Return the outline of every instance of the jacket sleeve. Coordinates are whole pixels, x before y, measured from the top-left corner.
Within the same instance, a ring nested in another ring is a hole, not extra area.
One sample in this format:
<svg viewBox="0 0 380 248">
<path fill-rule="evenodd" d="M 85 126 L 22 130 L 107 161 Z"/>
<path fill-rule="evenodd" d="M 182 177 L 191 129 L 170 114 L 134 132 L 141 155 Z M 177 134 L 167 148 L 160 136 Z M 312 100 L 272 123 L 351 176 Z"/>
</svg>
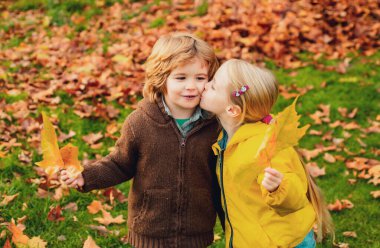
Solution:
<svg viewBox="0 0 380 248">
<path fill-rule="evenodd" d="M 307 191 L 307 180 L 303 166 L 297 154 L 292 147 L 281 152 L 271 160 L 271 167 L 281 172 L 284 176 L 282 181 L 277 190 L 273 192 L 268 192 L 261 184 L 265 173 L 260 174 L 258 178 L 263 198 L 267 204 L 281 215 L 289 214 L 302 208 L 308 204 Z"/>
<path fill-rule="evenodd" d="M 87 192 L 92 190 L 105 188 L 113 186 L 130 179 L 134 176 L 136 169 L 136 165 L 138 157 L 138 151 L 135 136 L 127 119 L 123 125 L 120 138 L 116 141 L 115 149 L 110 154 L 103 158 L 87 165 L 82 173 L 84 180 L 84 185 L 80 191 L 83 192 Z"/>
</svg>

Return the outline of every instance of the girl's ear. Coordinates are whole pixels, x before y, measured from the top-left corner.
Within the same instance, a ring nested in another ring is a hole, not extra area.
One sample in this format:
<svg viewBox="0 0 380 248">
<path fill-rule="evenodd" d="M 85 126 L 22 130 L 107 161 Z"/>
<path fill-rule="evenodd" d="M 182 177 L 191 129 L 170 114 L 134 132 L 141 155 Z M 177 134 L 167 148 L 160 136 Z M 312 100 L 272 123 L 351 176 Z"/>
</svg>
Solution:
<svg viewBox="0 0 380 248">
<path fill-rule="evenodd" d="M 229 105 L 226 107 L 226 111 L 229 116 L 234 117 L 234 118 L 239 116 L 242 112 L 242 110 L 240 106 L 236 105 Z"/>
</svg>

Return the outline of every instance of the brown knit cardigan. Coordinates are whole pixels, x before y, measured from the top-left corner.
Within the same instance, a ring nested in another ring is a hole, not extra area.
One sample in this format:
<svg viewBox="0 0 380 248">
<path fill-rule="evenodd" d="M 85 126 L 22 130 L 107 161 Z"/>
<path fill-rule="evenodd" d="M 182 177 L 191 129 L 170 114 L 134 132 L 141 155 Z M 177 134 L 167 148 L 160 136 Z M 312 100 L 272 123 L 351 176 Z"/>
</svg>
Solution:
<svg viewBox="0 0 380 248">
<path fill-rule="evenodd" d="M 146 100 L 142 100 L 135 111 L 128 116 L 123 125 L 121 136 L 117 141 L 114 151 L 107 156 L 85 167 L 83 174 L 85 184 L 82 191 L 87 192 L 93 189 L 99 189 L 112 186 L 133 178 L 128 198 L 128 240 L 131 245 L 137 248 L 143 247 L 154 248 L 169 247 L 182 248 L 190 248 L 205 247 L 211 244 L 213 240 L 213 229 L 216 219 L 216 210 L 224 224 L 224 216 L 220 203 L 220 192 L 215 174 L 216 159 L 211 150 L 211 146 L 216 140 L 220 128 L 215 118 L 204 120 L 199 120 L 184 139 L 181 135 L 174 121 L 165 111 L 162 101 L 152 103 Z"/>
</svg>

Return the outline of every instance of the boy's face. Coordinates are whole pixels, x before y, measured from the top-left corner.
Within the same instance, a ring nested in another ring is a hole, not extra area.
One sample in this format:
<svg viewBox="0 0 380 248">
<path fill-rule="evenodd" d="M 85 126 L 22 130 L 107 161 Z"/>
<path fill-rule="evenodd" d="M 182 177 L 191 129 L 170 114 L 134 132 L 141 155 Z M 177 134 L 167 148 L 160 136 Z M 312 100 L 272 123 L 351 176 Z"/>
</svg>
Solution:
<svg viewBox="0 0 380 248">
<path fill-rule="evenodd" d="M 200 97 L 204 88 L 205 84 L 208 80 L 208 68 L 207 63 L 202 60 L 198 58 L 194 58 L 191 62 L 178 67 L 173 70 L 168 77 L 166 84 L 166 94 L 164 95 L 165 101 L 169 108 L 174 118 L 181 119 L 190 118 L 200 101 Z"/>
<path fill-rule="evenodd" d="M 223 65 L 217 70 L 217 71 L 214 77 L 211 81 L 206 84 L 205 89 L 202 95 L 200 104 L 201 108 L 217 115 L 223 114 L 230 103 L 230 98 L 229 93 L 227 89 L 227 85 L 226 80 L 228 77 L 227 73 Z"/>
</svg>

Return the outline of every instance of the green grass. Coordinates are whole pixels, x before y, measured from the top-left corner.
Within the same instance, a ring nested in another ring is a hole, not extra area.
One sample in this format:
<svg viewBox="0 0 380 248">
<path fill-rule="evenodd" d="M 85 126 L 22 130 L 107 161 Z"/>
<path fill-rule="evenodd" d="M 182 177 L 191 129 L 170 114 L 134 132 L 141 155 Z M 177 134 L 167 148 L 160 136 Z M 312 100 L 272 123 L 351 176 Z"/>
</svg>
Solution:
<svg viewBox="0 0 380 248">
<path fill-rule="evenodd" d="M 128 247 L 121 243 L 120 239 L 127 231 L 126 225 L 115 225 L 109 229 L 118 229 L 122 233 L 118 236 L 113 235 L 106 237 L 100 236 L 97 232 L 89 229 L 88 225 L 97 223 L 93 221 L 94 217 L 87 212 L 86 207 L 92 200 L 97 198 L 95 194 L 82 194 L 72 190 L 71 194 L 56 202 L 51 199 L 37 199 L 36 194 L 37 186 L 26 183 L 26 179 L 38 177 L 32 169 L 32 164 L 26 165 L 19 163 L 17 157 L 21 150 L 16 147 L 6 158 L 2 159 L 0 187 L 0 192 L 10 195 L 19 192 L 19 197 L 6 207 L 0 207 L 1 217 L 8 221 L 12 218 L 17 219 L 27 214 L 25 235 L 31 236 L 40 236 L 49 243 L 49 247 L 79 247 L 90 234 L 101 247 Z M 313 89 L 300 98 L 297 109 L 303 116 L 301 120 L 304 125 L 312 120 L 306 116 L 315 112 L 320 104 L 331 105 L 331 123 L 338 119 L 349 123 L 350 119 L 341 117 L 337 111 L 337 107 L 346 107 L 351 110 L 357 107 L 359 110 L 354 120 L 364 127 L 368 126 L 367 118 L 374 120 L 378 114 L 379 100 L 377 90 L 379 86 L 379 74 L 367 73 L 375 68 L 375 62 L 380 57 L 378 53 L 369 60 L 373 61 L 363 66 L 360 58 L 356 58 L 346 74 L 342 75 L 335 72 L 319 71 L 312 67 L 300 68 L 296 76 L 292 77 L 288 75 L 289 71 L 278 68 L 272 68 L 277 76 L 280 83 L 284 85 L 296 84 L 300 86 L 313 85 Z M 323 190 L 328 202 L 333 202 L 337 199 L 348 199 L 354 203 L 354 208 L 332 213 L 336 227 L 337 241 L 349 243 L 353 247 L 379 247 L 380 243 L 377 237 L 377 224 L 375 220 L 380 219 L 379 200 L 371 197 L 370 192 L 379 188 L 360 179 L 355 185 L 348 184 L 347 179 L 354 178 L 351 171 L 347 176 L 344 162 L 337 162 L 333 164 L 326 163 L 320 155 L 314 159 L 320 167 L 326 166 L 327 175 L 317 179 L 318 184 Z M 36 116 L 43 110 L 58 117 L 60 129 L 67 134 L 70 130 L 76 131 L 76 136 L 69 141 L 80 148 L 82 158 L 85 151 L 92 159 L 96 153 L 104 155 L 108 153 L 107 148 L 113 146 L 114 141 L 110 139 L 103 139 L 104 146 L 99 150 L 92 150 L 80 137 L 92 132 L 104 131 L 107 123 L 99 118 L 81 118 L 74 114 L 71 107 L 75 101 L 66 92 L 59 91 L 55 94 L 63 99 L 60 105 L 55 109 L 40 106 Z M 45 220 L 50 207 L 58 205 L 63 206 L 71 202 L 78 203 L 78 212 L 72 212 L 64 211 L 65 221 L 56 223 Z M 307 135 L 301 142 L 300 146 L 311 150 L 315 144 L 321 143 L 327 146 L 330 142 L 323 141 L 317 136 Z M 351 130 L 352 137 L 345 141 L 346 147 L 352 151 L 359 151 L 360 147 L 356 140 L 360 136 L 361 132 L 357 130 Z M 361 138 L 369 147 L 380 148 L 378 132 Z M 112 215 L 123 214 L 126 219 L 127 211 L 127 203 L 116 205 L 112 211 Z M 7 96 L 1 93 L 0 98 L 10 103 L 25 99 L 28 95 Z M 281 110 L 292 101 L 281 97 L 276 104 L 274 112 Z M 223 238 L 211 247 L 225 247 L 221 228 L 219 223 L 214 231 Z M 120 108 L 116 103 L 112 103 L 122 111 L 117 121 L 121 123 L 132 110 Z M 341 78 L 356 77 L 361 79 L 357 82 L 351 83 L 340 83 Z M 343 231 L 357 231 L 358 238 L 349 238 L 342 235 Z M 325 132 L 332 129 L 325 125 L 314 125 L 310 128 Z M 343 128 L 339 127 L 333 130 L 333 137 L 342 137 Z M 129 188 L 129 182 L 116 187 L 127 193 Z M 41 160 L 41 156 L 34 153 L 32 163 Z M 317 247 L 331 247 L 329 240 L 322 244 Z M 21 211 L 24 201 L 29 206 L 25 211 Z M 57 239 L 61 234 L 67 238 L 64 242 Z M 349 158 L 345 153 L 332 151 L 331 154 L 341 154 Z M 365 153 L 365 157 L 376 158 L 373 154 Z M 328 83 L 324 89 L 320 85 L 324 80 Z M 73 221 L 74 215 L 78 221 Z"/>
</svg>

